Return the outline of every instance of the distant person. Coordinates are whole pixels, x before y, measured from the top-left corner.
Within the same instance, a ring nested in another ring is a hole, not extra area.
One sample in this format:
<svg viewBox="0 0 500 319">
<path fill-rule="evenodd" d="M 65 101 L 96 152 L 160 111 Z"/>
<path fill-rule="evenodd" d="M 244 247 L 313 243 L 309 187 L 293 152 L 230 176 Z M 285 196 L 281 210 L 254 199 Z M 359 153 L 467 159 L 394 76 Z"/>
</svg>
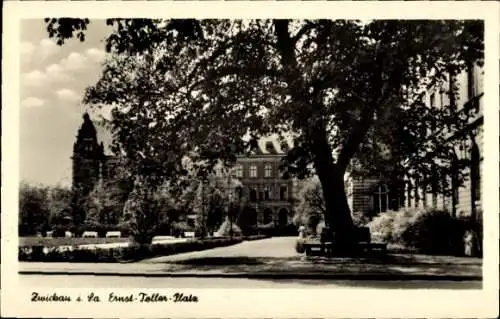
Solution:
<svg viewBox="0 0 500 319">
<path fill-rule="evenodd" d="M 301 238 L 301 239 L 306 237 L 306 233 L 305 235 L 306 230 L 305 226 L 301 225 L 298 230 L 299 234 L 299 236 L 297 237 Z"/>
<path fill-rule="evenodd" d="M 478 255 L 477 254 L 477 237 L 474 231 L 468 230 L 466 232 L 464 236 L 464 251 L 465 255 L 470 257 Z"/>
</svg>

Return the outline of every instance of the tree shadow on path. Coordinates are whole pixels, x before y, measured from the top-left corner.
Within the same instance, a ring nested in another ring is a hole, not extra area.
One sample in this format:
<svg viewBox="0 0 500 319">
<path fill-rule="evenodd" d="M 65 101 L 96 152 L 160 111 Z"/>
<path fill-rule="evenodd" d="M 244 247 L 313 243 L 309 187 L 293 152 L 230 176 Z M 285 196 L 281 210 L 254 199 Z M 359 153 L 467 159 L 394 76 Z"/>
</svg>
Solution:
<svg viewBox="0 0 500 319">
<path fill-rule="evenodd" d="M 464 260 L 460 262 L 455 262 L 451 259 L 441 258 L 436 259 L 411 256 L 388 256 L 381 258 L 320 258 L 304 260 L 296 257 L 290 258 L 265 258 L 243 257 L 208 257 L 194 258 L 165 264 L 165 266 L 180 272 L 233 274 L 244 274 L 248 277 L 261 277 L 300 278 L 305 279 L 309 278 L 328 277 L 342 279 L 356 277 L 367 281 L 373 278 L 383 278 L 383 280 L 408 280 L 408 275 L 416 279 L 435 278 L 440 281 L 450 277 L 454 280 L 461 280 L 456 278 L 462 277 L 476 280 L 481 277 L 481 265 L 476 262 Z"/>
</svg>

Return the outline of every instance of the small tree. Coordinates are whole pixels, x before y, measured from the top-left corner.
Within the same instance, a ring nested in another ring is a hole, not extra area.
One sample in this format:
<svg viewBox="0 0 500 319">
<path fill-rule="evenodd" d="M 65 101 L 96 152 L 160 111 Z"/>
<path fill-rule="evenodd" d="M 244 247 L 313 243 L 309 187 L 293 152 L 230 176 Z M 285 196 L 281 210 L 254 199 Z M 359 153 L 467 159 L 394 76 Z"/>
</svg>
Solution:
<svg viewBox="0 0 500 319">
<path fill-rule="evenodd" d="M 47 202 L 49 209 L 50 216 L 49 219 L 49 228 L 52 228 L 58 225 L 67 224 L 70 219 L 72 220 L 71 207 L 71 201 L 73 194 L 69 188 L 60 186 L 54 186 L 48 188 L 48 193 Z"/>
<path fill-rule="evenodd" d="M 125 167 L 125 163 L 121 163 L 124 165 L 118 165 L 113 170 L 113 176 L 108 177 L 96 186 L 85 199 L 84 206 L 87 212 L 85 222 L 87 223 L 91 221 L 95 223 L 110 225 L 117 225 L 122 217 L 124 206 L 130 193 L 133 188 L 132 177 Z"/>
<path fill-rule="evenodd" d="M 167 220 L 168 211 L 173 208 L 171 198 L 165 190 L 165 186 L 159 186 L 145 178 L 136 178 L 132 192 L 129 195 L 124 207 L 122 226 L 128 226 L 135 242 L 140 245 L 147 245 L 151 243 L 160 225 Z"/>
<path fill-rule="evenodd" d="M 298 195 L 297 205 L 295 209 L 295 214 L 293 220 L 297 226 L 303 225 L 307 227 L 308 231 L 315 235 L 317 226 L 323 219 L 323 215 L 325 214 L 326 210 L 325 204 L 323 198 L 323 194 L 320 181 L 316 176 L 304 181 Z"/>
</svg>

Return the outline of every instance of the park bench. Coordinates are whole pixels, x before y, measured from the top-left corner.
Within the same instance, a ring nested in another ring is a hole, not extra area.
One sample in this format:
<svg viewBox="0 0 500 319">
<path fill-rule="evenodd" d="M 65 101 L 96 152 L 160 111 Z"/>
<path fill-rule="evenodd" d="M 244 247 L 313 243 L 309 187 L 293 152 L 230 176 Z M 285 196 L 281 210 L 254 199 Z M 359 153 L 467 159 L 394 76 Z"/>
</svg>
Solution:
<svg viewBox="0 0 500 319">
<path fill-rule="evenodd" d="M 106 234 L 106 238 L 120 238 L 121 236 L 121 232 L 119 231 L 108 231 Z"/>
<path fill-rule="evenodd" d="M 187 238 L 194 238 L 195 236 L 195 232 L 187 231 L 188 232 L 184 232 L 184 236 Z"/>
<path fill-rule="evenodd" d="M 98 238 L 98 233 L 94 231 L 85 231 L 82 235 L 83 238 Z"/>
<path fill-rule="evenodd" d="M 366 227 L 360 227 L 356 229 L 357 244 L 353 253 L 364 253 L 377 252 L 383 254 L 387 253 L 387 245 L 384 243 L 372 243 L 369 229 Z M 330 238 L 322 238 L 320 241 L 316 240 L 307 240 L 304 245 L 306 256 L 333 256 L 335 253 L 335 242 Z"/>
</svg>

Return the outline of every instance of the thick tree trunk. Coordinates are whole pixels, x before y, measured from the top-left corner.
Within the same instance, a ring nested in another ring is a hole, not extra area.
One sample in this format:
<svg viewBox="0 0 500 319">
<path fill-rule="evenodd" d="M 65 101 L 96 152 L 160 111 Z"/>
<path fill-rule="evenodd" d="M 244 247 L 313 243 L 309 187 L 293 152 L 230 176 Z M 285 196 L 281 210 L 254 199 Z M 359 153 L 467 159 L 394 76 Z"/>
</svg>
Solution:
<svg viewBox="0 0 500 319">
<path fill-rule="evenodd" d="M 348 203 L 344 185 L 343 174 L 336 168 L 335 164 L 332 164 L 318 171 L 319 176 L 323 190 L 324 199 L 326 208 L 325 221 L 331 231 L 336 243 L 345 248 L 348 249 L 355 243 L 354 228 L 350 208 Z"/>
<path fill-rule="evenodd" d="M 322 186 L 324 199 L 326 208 L 325 218 L 325 222 L 329 228 L 334 239 L 338 246 L 338 253 L 343 253 L 347 254 L 352 251 L 356 242 L 354 227 L 345 189 L 344 180 L 344 171 L 339 169 L 334 162 L 331 150 L 326 137 L 326 133 L 321 130 L 316 130 L 312 135 L 314 158 L 314 165 L 318 176 Z"/>
</svg>

